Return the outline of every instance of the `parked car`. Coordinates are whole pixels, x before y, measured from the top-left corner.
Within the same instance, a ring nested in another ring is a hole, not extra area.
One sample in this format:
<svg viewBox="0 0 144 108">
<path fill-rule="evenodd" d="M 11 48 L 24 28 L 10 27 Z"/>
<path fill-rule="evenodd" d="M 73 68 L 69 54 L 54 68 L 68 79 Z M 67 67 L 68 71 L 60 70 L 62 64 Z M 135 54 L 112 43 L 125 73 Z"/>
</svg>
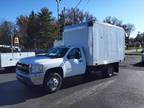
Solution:
<svg viewBox="0 0 144 108">
<path fill-rule="evenodd" d="M 123 29 L 119 27 L 103 23 L 95 22 L 96 23 L 90 22 L 86 22 L 88 23 L 83 23 L 78 25 L 70 26 L 65 27 L 63 35 L 63 46 L 59 46 L 55 47 L 48 51 L 47 55 L 25 58 L 20 60 L 17 64 L 16 71 L 17 79 L 26 84 L 31 85 L 43 85 L 43 86 L 47 91 L 54 92 L 58 90 L 61 86 L 64 78 L 70 77 L 78 75 L 88 74 L 92 72 L 102 71 L 103 75 L 107 77 L 111 77 L 112 76 L 114 72 L 119 72 L 119 62 L 123 61 L 124 60 L 125 50 L 125 33 Z"/>
</svg>

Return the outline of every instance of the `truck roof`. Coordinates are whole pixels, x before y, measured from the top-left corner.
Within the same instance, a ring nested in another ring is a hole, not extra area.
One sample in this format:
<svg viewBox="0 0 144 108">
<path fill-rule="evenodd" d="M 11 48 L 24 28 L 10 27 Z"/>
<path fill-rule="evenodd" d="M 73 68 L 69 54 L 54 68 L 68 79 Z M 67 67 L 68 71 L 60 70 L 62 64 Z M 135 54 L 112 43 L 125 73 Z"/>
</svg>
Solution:
<svg viewBox="0 0 144 108">
<path fill-rule="evenodd" d="M 80 29 L 86 27 L 93 26 L 95 24 L 101 24 L 107 26 L 116 28 L 124 30 L 122 29 L 124 28 L 114 25 L 112 25 L 110 24 L 97 21 L 87 21 L 89 22 L 85 22 L 78 24 L 65 26 L 64 28 L 64 32 L 66 32 L 70 30 L 70 31 L 73 30 Z"/>
<path fill-rule="evenodd" d="M 59 46 L 54 48 L 82 48 L 79 46 L 72 46 L 68 45 L 70 46 Z"/>
</svg>

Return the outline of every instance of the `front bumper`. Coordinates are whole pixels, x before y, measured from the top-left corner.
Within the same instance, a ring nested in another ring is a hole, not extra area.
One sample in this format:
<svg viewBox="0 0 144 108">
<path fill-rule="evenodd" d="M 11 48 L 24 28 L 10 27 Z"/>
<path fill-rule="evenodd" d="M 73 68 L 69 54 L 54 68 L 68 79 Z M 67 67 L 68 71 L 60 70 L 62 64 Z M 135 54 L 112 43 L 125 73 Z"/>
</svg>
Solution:
<svg viewBox="0 0 144 108">
<path fill-rule="evenodd" d="M 44 77 L 44 73 L 38 73 L 30 74 L 26 74 L 21 71 L 16 69 L 16 77 L 18 80 L 26 85 L 31 85 L 29 86 L 36 85 L 42 85 L 43 83 Z"/>
</svg>

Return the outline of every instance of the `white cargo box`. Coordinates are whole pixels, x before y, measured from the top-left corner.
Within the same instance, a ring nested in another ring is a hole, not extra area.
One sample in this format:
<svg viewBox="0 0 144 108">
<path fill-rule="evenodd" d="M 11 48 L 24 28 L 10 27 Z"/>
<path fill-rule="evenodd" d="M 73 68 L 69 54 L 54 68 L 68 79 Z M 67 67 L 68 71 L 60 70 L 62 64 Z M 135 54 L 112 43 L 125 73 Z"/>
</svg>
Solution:
<svg viewBox="0 0 144 108">
<path fill-rule="evenodd" d="M 16 63 L 21 59 L 27 57 L 35 56 L 35 52 L 19 52 L 15 53 L 0 53 L 0 68 L 7 67 L 16 66 Z"/>
<path fill-rule="evenodd" d="M 71 26 L 66 26 L 64 30 L 64 38 L 63 36 L 64 45 L 69 46 L 76 46 L 81 47 L 85 50 L 84 51 L 86 57 L 87 65 L 99 65 L 113 63 L 122 61 L 124 59 L 125 41 L 125 33 L 123 29 L 119 27 L 108 24 L 98 22 L 92 23 L 88 22 L 90 23 L 85 23 L 77 25 Z"/>
</svg>

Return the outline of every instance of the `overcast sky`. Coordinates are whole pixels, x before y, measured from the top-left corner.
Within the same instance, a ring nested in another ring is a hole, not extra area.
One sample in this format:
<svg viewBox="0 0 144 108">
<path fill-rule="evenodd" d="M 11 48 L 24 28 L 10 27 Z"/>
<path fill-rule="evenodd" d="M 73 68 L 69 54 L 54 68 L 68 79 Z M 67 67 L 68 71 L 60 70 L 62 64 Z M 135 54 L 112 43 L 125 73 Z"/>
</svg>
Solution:
<svg viewBox="0 0 144 108">
<path fill-rule="evenodd" d="M 136 36 L 135 35 L 138 31 L 143 32 L 144 32 L 144 15 L 142 11 L 144 11 L 144 0 L 82 0 L 82 1 L 78 7 L 84 11 L 87 11 L 95 16 L 98 20 L 102 21 L 106 16 L 114 16 L 121 20 L 125 23 L 131 23 L 135 25 L 136 29 L 132 36 Z M 1 0 L 0 3 L 0 19 L 3 20 L 7 20 L 15 22 L 17 17 L 22 14 L 25 15 L 29 15 L 32 10 L 33 10 L 36 12 L 38 12 L 42 7 L 46 7 L 50 9 L 53 13 L 53 16 L 57 17 L 56 4 L 55 0 Z M 79 0 L 61 0 L 61 9 L 64 7 L 68 8 L 73 7 L 75 7 Z"/>
</svg>

